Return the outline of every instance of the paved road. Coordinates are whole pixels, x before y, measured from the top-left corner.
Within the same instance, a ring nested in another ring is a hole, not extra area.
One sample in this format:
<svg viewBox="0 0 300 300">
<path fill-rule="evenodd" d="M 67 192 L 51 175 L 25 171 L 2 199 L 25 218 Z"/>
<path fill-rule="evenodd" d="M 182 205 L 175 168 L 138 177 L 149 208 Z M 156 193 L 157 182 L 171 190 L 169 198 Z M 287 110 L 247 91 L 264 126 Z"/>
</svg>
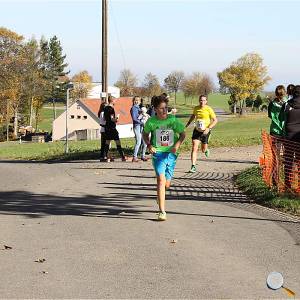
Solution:
<svg viewBox="0 0 300 300">
<path fill-rule="evenodd" d="M 199 162 L 199 173 L 188 174 L 189 160 L 184 156 L 179 160 L 173 185 L 167 197 L 168 220 L 164 222 L 155 222 L 155 182 L 150 162 L 145 163 L 117 162 L 106 164 L 94 161 L 46 164 L 19 162 L 1 162 L 0 205 L 0 248 L 8 244 L 12 249 L 0 250 L 0 298 L 287 298 L 283 290 L 273 291 L 267 289 L 265 283 L 267 274 L 272 271 L 283 272 L 286 286 L 300 294 L 300 220 L 256 206 L 233 186 L 232 176 L 240 170 L 256 163 L 260 147 L 239 148 L 223 148 L 212 150 L 211 159 Z M 42 264 L 34 261 L 38 259 L 46 259 Z"/>
</svg>

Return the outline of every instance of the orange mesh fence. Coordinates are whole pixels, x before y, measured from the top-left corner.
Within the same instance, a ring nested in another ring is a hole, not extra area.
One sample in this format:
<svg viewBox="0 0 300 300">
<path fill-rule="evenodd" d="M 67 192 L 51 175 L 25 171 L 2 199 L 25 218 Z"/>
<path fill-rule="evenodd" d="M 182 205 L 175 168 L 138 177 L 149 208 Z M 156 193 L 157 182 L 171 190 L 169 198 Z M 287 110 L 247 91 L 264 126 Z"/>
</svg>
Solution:
<svg viewBox="0 0 300 300">
<path fill-rule="evenodd" d="M 259 163 L 262 169 L 263 179 L 268 186 L 277 189 L 279 193 L 287 192 L 300 195 L 300 143 L 291 141 L 286 139 L 272 136 L 264 131 L 262 132 L 263 152 L 261 156 L 260 155 Z"/>
</svg>

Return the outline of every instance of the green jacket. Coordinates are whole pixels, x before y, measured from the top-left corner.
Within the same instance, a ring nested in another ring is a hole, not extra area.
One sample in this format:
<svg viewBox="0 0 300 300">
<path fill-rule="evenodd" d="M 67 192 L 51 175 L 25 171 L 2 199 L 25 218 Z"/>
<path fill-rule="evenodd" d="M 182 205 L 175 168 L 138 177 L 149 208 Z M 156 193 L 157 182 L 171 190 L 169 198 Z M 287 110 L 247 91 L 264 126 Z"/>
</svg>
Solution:
<svg viewBox="0 0 300 300">
<path fill-rule="evenodd" d="M 279 136 L 283 136 L 284 121 L 280 115 L 280 113 L 283 103 L 279 103 L 279 102 L 274 100 L 272 101 L 271 101 L 268 107 L 268 116 L 271 120 L 270 129 L 270 134 L 274 134 Z"/>
</svg>

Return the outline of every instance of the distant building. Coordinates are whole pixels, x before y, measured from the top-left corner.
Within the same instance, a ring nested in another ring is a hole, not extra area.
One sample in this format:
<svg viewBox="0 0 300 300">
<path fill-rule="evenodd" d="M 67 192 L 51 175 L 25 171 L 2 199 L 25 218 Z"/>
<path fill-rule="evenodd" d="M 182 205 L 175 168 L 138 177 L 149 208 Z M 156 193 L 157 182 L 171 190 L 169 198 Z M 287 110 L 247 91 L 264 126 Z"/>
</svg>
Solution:
<svg viewBox="0 0 300 300">
<path fill-rule="evenodd" d="M 100 138 L 100 127 L 98 113 L 101 102 L 101 98 L 93 99 L 84 98 L 77 101 L 68 108 L 68 138 L 71 140 L 87 140 Z M 130 109 L 132 105 L 132 98 L 128 97 L 117 98 L 115 106 L 116 114 L 120 115 L 117 125 L 117 129 L 119 133 L 120 138 L 130 137 L 134 136 L 131 116 L 130 113 Z M 62 140 L 66 139 L 65 132 L 66 134 L 66 111 L 53 121 L 52 137 L 53 141 Z"/>
<path fill-rule="evenodd" d="M 88 94 L 87 98 L 91 98 L 93 99 L 97 98 L 101 98 L 100 97 L 102 90 L 102 84 L 100 83 L 92 83 L 92 88 L 90 92 Z M 116 98 L 119 98 L 120 96 L 120 90 L 118 87 L 112 86 L 108 86 L 108 94 L 110 94 Z"/>
</svg>

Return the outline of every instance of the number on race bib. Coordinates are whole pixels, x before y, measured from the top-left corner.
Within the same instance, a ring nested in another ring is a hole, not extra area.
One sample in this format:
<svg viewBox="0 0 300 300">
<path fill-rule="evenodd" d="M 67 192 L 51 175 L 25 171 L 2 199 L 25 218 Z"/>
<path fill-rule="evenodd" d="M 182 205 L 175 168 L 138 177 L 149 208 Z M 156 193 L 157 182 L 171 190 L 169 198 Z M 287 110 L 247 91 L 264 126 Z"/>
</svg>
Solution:
<svg viewBox="0 0 300 300">
<path fill-rule="evenodd" d="M 200 119 L 196 121 L 196 125 L 197 129 L 201 130 L 205 130 L 206 128 L 204 120 Z"/>
<path fill-rule="evenodd" d="M 159 129 L 157 130 L 156 131 L 156 140 L 157 146 L 173 146 L 174 142 L 174 134 L 173 130 L 163 130 Z"/>
</svg>

